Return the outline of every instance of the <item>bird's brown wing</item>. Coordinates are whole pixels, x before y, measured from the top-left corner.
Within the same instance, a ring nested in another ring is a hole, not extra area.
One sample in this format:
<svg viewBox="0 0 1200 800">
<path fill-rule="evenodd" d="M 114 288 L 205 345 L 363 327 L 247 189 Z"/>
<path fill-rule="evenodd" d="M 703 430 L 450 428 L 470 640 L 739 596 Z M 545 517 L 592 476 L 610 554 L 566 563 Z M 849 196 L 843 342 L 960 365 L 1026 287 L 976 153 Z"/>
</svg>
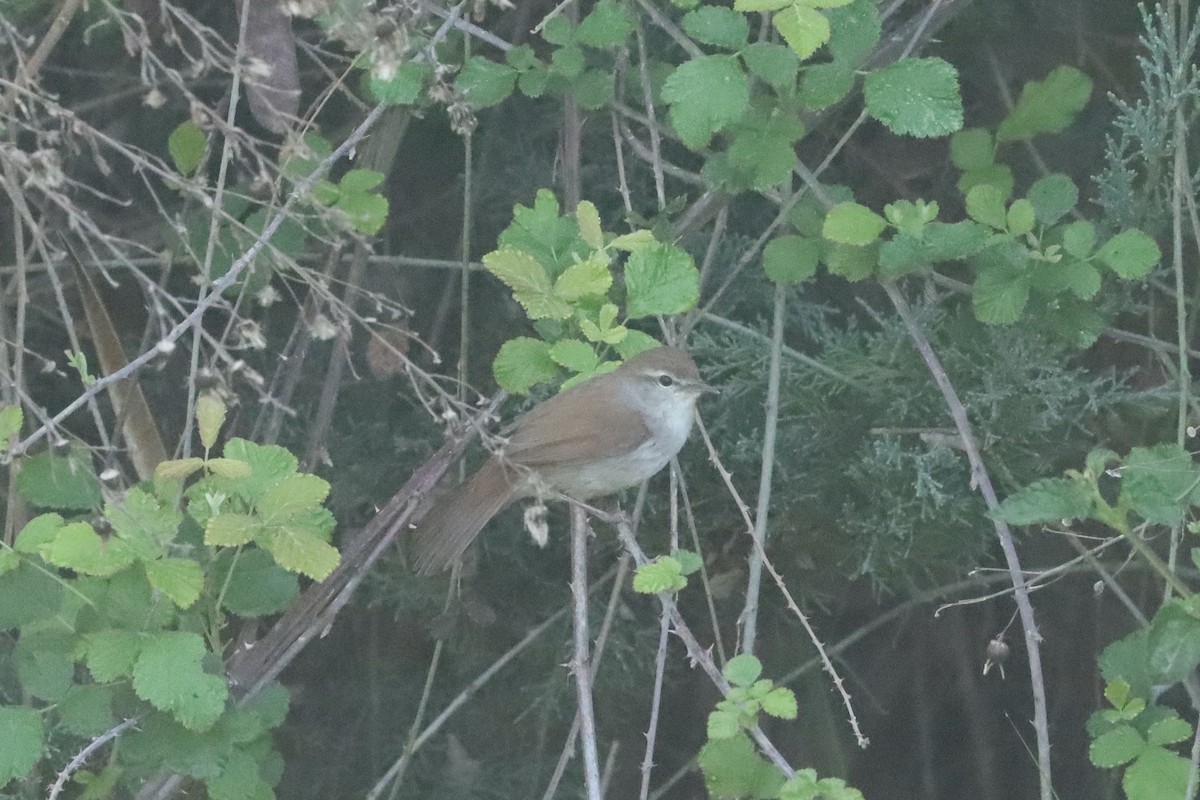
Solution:
<svg viewBox="0 0 1200 800">
<path fill-rule="evenodd" d="M 578 401 L 579 390 L 593 391 L 608 388 L 594 384 L 607 383 L 608 374 L 562 393 L 544 402 L 519 419 L 504 451 L 505 458 L 515 463 L 535 469 L 545 466 L 565 466 L 631 453 L 651 436 L 640 415 L 625 407 Z"/>
</svg>

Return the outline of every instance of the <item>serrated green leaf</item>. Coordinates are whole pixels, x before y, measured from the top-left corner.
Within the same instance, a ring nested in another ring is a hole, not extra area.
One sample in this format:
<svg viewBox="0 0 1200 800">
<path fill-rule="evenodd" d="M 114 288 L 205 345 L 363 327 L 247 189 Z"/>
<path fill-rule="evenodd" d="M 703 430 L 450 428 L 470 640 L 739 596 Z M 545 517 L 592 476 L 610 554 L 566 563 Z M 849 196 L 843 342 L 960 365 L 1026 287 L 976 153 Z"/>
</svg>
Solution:
<svg viewBox="0 0 1200 800">
<path fill-rule="evenodd" d="M 386 221 L 389 206 L 386 198 L 378 194 L 345 194 L 335 203 L 335 208 L 346 215 L 353 230 L 365 234 L 372 235 L 378 232 Z"/>
<path fill-rule="evenodd" d="M 257 617 L 277 613 L 285 609 L 295 600 L 299 592 L 299 582 L 297 576 L 276 564 L 269 554 L 259 548 L 249 548 L 240 552 L 235 559 L 231 551 L 224 552 L 213 575 L 213 585 L 225 588 L 221 604 L 232 613 L 245 617 Z"/>
<path fill-rule="evenodd" d="M 820 47 L 829 41 L 831 33 L 829 20 L 825 15 L 813 8 L 798 3 L 778 9 L 772 17 L 772 23 L 779 33 L 801 60 L 805 60 L 812 56 Z"/>
<path fill-rule="evenodd" d="M 526 43 L 512 48 L 505 53 L 505 60 L 508 65 L 519 71 L 523 72 L 534 68 L 540 63 L 532 47 Z"/>
<path fill-rule="evenodd" d="M 167 596 L 178 608 L 188 608 L 197 600 L 204 586 L 204 574 L 200 564 L 191 559 L 178 557 L 169 557 L 153 561 L 148 561 L 143 564 L 150 585 Z"/>
<path fill-rule="evenodd" d="M 734 138 L 727 152 L 730 162 L 747 175 L 749 185 L 753 188 L 764 188 L 776 185 L 789 178 L 796 163 L 794 144 L 803 134 L 803 127 L 798 119 L 773 110 L 773 112 L 751 112 L 733 129 Z"/>
<path fill-rule="evenodd" d="M 588 15 L 582 20 L 575 33 L 575 40 L 585 45 L 600 48 L 617 46 L 625 42 L 633 30 L 633 20 L 625 6 L 612 0 L 599 0 Z"/>
<path fill-rule="evenodd" d="M 543 24 L 541 35 L 546 42 L 560 46 L 568 44 L 574 37 L 574 25 L 563 15 L 559 14 L 551 17 Z"/>
<path fill-rule="evenodd" d="M 925 226 L 922 233 L 922 242 L 931 261 L 938 262 L 961 260 L 977 254 L 985 246 L 990 232 L 984 227 L 973 222 L 965 220 L 954 223 L 945 223 L 934 221 Z"/>
<path fill-rule="evenodd" d="M 37 710 L 25 707 L 0 706 L 0 788 L 15 778 L 22 778 L 28 774 L 41 758 L 44 746 L 42 717 Z"/>
<path fill-rule="evenodd" d="M 850 281 L 862 280 L 874 274 L 878 263 L 880 245 L 877 241 L 865 246 L 848 245 L 834 242 L 826 242 L 822 252 L 822 259 L 831 274 L 838 275 Z"/>
<path fill-rule="evenodd" d="M 324 580 L 337 566 L 340 560 L 340 554 L 333 546 L 307 531 L 294 526 L 271 530 L 259 538 L 260 545 L 269 552 L 280 566 L 318 581 Z"/>
<path fill-rule="evenodd" d="M 100 486 L 84 451 L 73 450 L 68 456 L 57 456 L 50 453 L 43 453 L 26 458 L 17 479 L 17 486 L 22 495 L 34 505 L 49 508 L 84 510 L 98 507 L 102 501 Z"/>
<path fill-rule="evenodd" d="M 959 90 L 957 69 L 940 58 L 906 58 L 868 75 L 864 84 L 864 93 L 868 112 L 894 133 L 919 137 L 935 137 L 949 135 L 963 126 L 963 109 Z"/>
<path fill-rule="evenodd" d="M 275 800 L 275 795 L 270 785 L 263 780 L 258 764 L 247 752 L 235 749 L 221 762 L 221 770 L 219 774 L 204 781 L 209 800 Z"/>
<path fill-rule="evenodd" d="M 681 574 L 686 576 L 694 573 L 700 570 L 703 566 L 703 562 L 699 554 L 685 549 L 675 550 L 671 555 L 680 563 Z"/>
<path fill-rule="evenodd" d="M 1100 273 L 1089 263 L 1070 258 L 1056 263 L 1041 263 L 1036 267 L 1034 275 L 1034 287 L 1048 293 L 1069 291 L 1081 299 L 1090 299 L 1098 293 L 1102 282 Z"/>
<path fill-rule="evenodd" d="M 133 631 L 121 630 L 111 630 L 86 634 L 81 645 L 84 660 L 95 681 L 99 683 L 109 683 L 130 674 L 147 638 Z"/>
<path fill-rule="evenodd" d="M 7 448 L 8 440 L 12 437 L 18 435 L 23 424 L 23 410 L 18 406 L 13 405 L 0 407 L 0 453 Z"/>
<path fill-rule="evenodd" d="M 516 84 L 521 92 L 531 98 L 539 98 L 544 94 L 548 86 L 550 78 L 550 73 L 548 69 L 539 65 L 527 71 L 521 73 Z"/>
<path fill-rule="evenodd" d="M 648 594 L 656 594 L 660 592 L 670 592 L 680 590 L 686 586 L 686 579 L 683 575 L 680 563 L 675 559 L 669 556 L 660 556 L 653 561 L 642 565 L 637 569 L 633 581 L 633 588 L 636 592 Z"/>
<path fill-rule="evenodd" d="M 836 205 L 829 211 L 822 228 L 822 234 L 825 239 L 836 243 L 857 246 L 867 245 L 875 241 L 887 226 L 886 220 L 868 208 L 857 203 L 848 202 Z"/>
<path fill-rule="evenodd" d="M 795 0 L 735 0 L 733 10 L 746 13 L 753 12 L 772 11 L 783 8 L 793 3 Z"/>
<path fill-rule="evenodd" d="M 651 230 L 641 229 L 627 234 L 620 235 L 616 237 L 610 242 L 609 247 L 618 250 L 631 252 L 658 244 Z"/>
<path fill-rule="evenodd" d="M 776 798 L 785 778 L 780 771 L 760 757 L 749 739 L 743 732 L 730 738 L 708 742 L 701 751 L 697 759 L 705 778 L 705 783 L 710 796 L 714 798 Z"/>
<path fill-rule="evenodd" d="M 570 305 L 554 293 L 550 277 L 545 268 L 529 253 L 509 247 L 504 247 L 483 256 L 483 262 L 486 268 L 512 290 L 514 299 L 523 306 L 531 319 L 568 319 L 572 313 Z"/>
<path fill-rule="evenodd" d="M 53 513 L 47 513 L 40 515 L 29 521 L 18 534 L 13 544 L 14 550 L 19 553 L 32 554 L 38 553 L 42 546 L 52 541 L 64 524 L 63 516 Z"/>
<path fill-rule="evenodd" d="M 966 194 L 966 209 L 969 216 L 976 221 L 997 230 L 1006 231 L 1007 221 L 1007 212 L 1005 206 L 1005 198 L 996 186 L 989 184 L 983 184 L 973 188 Z"/>
<path fill-rule="evenodd" d="M 576 210 L 575 214 L 579 229 L 580 238 L 590 246 L 596 249 L 601 249 L 604 245 L 603 231 L 599 213 L 595 206 L 592 202 L 584 200 L 580 202 Z"/>
<path fill-rule="evenodd" d="M 11 663 L 24 691 L 37 698 L 53 703 L 63 698 L 72 684 L 74 672 L 74 638 L 66 633 L 34 630 L 36 631 L 23 631 L 13 650 Z"/>
<path fill-rule="evenodd" d="M 156 559 L 175 538 L 184 516 L 174 509 L 166 506 L 144 489 L 136 487 L 128 491 L 120 504 L 108 503 L 105 507 L 105 515 L 112 527 L 114 534 L 128 544 L 132 552 L 140 559 Z"/>
<path fill-rule="evenodd" d="M 1005 499 L 997 509 L 994 516 L 1011 524 L 1026 525 L 1037 523 L 1056 523 L 1064 519 L 1086 518 L 1092 513 L 1095 501 L 1095 493 L 1093 488 L 1077 480 L 1062 478 L 1041 479 Z"/>
<path fill-rule="evenodd" d="M 186 728 L 196 731 L 204 731 L 211 727 L 223 713 L 228 694 L 225 682 L 221 677 L 203 672 L 202 662 L 207 652 L 203 640 L 198 634 L 178 631 L 164 631 L 156 634 L 146 643 L 133 668 L 133 687 L 138 696 L 160 709 L 169 712 Z"/>
<path fill-rule="evenodd" d="M 994 163 L 994 145 L 991 132 L 983 128 L 969 128 L 957 132 L 950 138 L 950 153 L 952 163 L 959 169 L 963 171 L 988 167 Z"/>
<path fill-rule="evenodd" d="M 1140 230 L 1132 229 L 1122 232 L 1111 238 L 1097 251 L 1097 256 L 1120 277 L 1127 280 L 1137 279 L 1147 274 L 1161 259 L 1161 253 L 1156 242 Z"/>
<path fill-rule="evenodd" d="M 597 367 L 600 360 L 594 349 L 586 343 L 575 339 L 564 339 L 551 346 L 549 353 L 551 358 L 558 364 L 576 373 L 589 373 Z"/>
<path fill-rule="evenodd" d="M 959 191 L 965 196 L 974 188 L 981 185 L 991 185 L 999 191 L 1002 197 L 1006 199 L 1012 195 L 1015 180 L 1011 169 L 1007 164 L 996 163 L 985 167 L 971 169 L 964 172 L 956 184 Z"/>
<path fill-rule="evenodd" d="M 586 63 L 582 48 L 572 43 L 555 50 L 551 55 L 550 64 L 551 73 L 567 78 L 575 78 L 582 74 Z"/>
<path fill-rule="evenodd" d="M 739 716 L 736 712 L 718 709 L 709 714 L 706 727 L 707 737 L 710 741 L 732 738 L 740 732 Z"/>
<path fill-rule="evenodd" d="M 366 84 L 369 94 L 378 102 L 390 105 L 410 105 L 416 102 L 433 71 L 431 65 L 424 62 L 408 61 L 386 74 L 382 74 L 375 70 L 368 71 Z"/>
<path fill-rule="evenodd" d="M 676 132 L 685 145 L 692 149 L 700 149 L 708 144 L 713 135 L 741 118 L 749 104 L 749 87 L 747 79 L 738 62 L 733 56 L 713 55 L 694 58 L 680 65 L 667 79 L 662 88 L 662 97 L 670 106 L 670 120 Z"/>
<path fill-rule="evenodd" d="M 276 523 L 323 503 L 330 491 L 330 484 L 316 475 L 302 473 L 289 476 L 265 491 L 257 504 L 257 509 L 267 524 Z"/>
<path fill-rule="evenodd" d="M 791 720 L 796 718 L 798 711 L 796 698 L 792 691 L 783 687 L 777 687 L 763 697 L 761 703 L 763 711 L 768 714 L 778 718 Z"/>
<path fill-rule="evenodd" d="M 1024 87 L 1013 109 L 997 130 L 996 138 L 999 143 L 1028 139 L 1039 134 L 1059 132 L 1069 126 L 1086 104 L 1091 95 L 1092 83 L 1088 77 L 1073 67 L 1061 66 L 1056 68 L 1042 81 L 1030 81 Z"/>
<path fill-rule="evenodd" d="M 553 290 L 554 294 L 566 301 L 571 302 L 584 298 L 604 295 L 612 285 L 613 277 L 607 261 L 603 256 L 596 256 L 569 266 L 555 280 Z"/>
<path fill-rule="evenodd" d="M 1200 481 L 1200 469 L 1193 462 L 1187 451 L 1175 444 L 1162 444 L 1151 447 L 1133 447 L 1120 470 L 1121 478 L 1121 500 L 1147 521 L 1171 525 L 1178 521 Z"/>
<path fill-rule="evenodd" d="M 787 94 L 794 88 L 799 66 L 799 59 L 789 47 L 769 42 L 756 42 L 742 49 L 739 54 L 751 74 L 768 84 L 778 93 Z"/>
<path fill-rule="evenodd" d="M 631 252 L 625 266 L 625 283 L 627 295 L 626 312 L 630 320 L 649 316 L 675 314 L 692 309 L 699 298 L 699 273 L 691 256 L 687 251 L 673 245 L 659 244 Z"/>
<path fill-rule="evenodd" d="M 976 316 L 980 321 L 990 324 L 1011 324 L 1019 319 L 1028 301 L 1030 289 L 1030 279 L 1026 271 L 1010 268 L 1000 268 L 981 272 L 974 285 L 972 295 L 973 306 Z"/>
<path fill-rule="evenodd" d="M 203 158 L 206 145 L 206 138 L 204 132 L 193 122 L 188 120 L 179 124 L 168 137 L 168 151 L 177 170 L 183 175 L 190 175 L 197 169 Z"/>
<path fill-rule="evenodd" d="M 738 50 L 744 46 L 749 35 L 749 26 L 745 16 L 732 9 L 719 6 L 702 6 L 684 15 L 682 25 L 684 32 L 701 43 L 730 50 Z"/>
<path fill-rule="evenodd" d="M 855 0 L 848 3 L 840 3 L 838 8 L 825 3 L 831 31 L 827 49 L 835 62 L 852 69 L 860 67 L 875 49 L 881 37 L 882 28 L 875 0 Z"/>
<path fill-rule="evenodd" d="M 1102 768 L 1112 768 L 1133 760 L 1146 749 L 1146 741 L 1130 725 L 1121 725 L 1096 738 L 1089 747 L 1089 759 L 1093 765 Z"/>
<path fill-rule="evenodd" d="M 820 245 L 818 241 L 800 236 L 790 235 L 776 238 L 765 247 L 763 254 L 763 267 L 768 278 L 778 283 L 793 283 L 807 280 L 815 274 L 820 254 Z"/>
<path fill-rule="evenodd" d="M 164 461 L 156 465 L 154 475 L 156 480 L 183 480 L 199 470 L 204 464 L 204 460 L 198 457 L 189 457 L 191 458 Z"/>
<path fill-rule="evenodd" d="M 57 705 L 56 711 L 63 728 L 76 735 L 89 738 L 97 736 L 112 727 L 114 720 L 112 709 L 113 691 L 111 687 L 95 685 L 76 685 L 71 686 L 67 693 Z"/>
<path fill-rule="evenodd" d="M 527 337 L 517 337 L 507 341 L 502 346 L 493 363 L 493 374 L 498 384 L 507 391 L 517 394 L 525 394 L 535 385 L 553 380 L 559 369 L 549 353 L 550 345 L 544 341 Z"/>
<path fill-rule="evenodd" d="M 1193 733 L 1192 725 L 1181 717 L 1172 716 L 1154 723 L 1150 728 L 1147 735 L 1148 742 L 1152 745 L 1165 745 L 1179 743 L 1192 737 Z"/>
<path fill-rule="evenodd" d="M 455 83 L 456 87 L 466 101 L 474 108 L 484 108 L 498 104 L 511 94 L 516 83 L 517 71 L 508 65 L 497 63 L 479 56 L 472 56 L 464 66 Z"/>
<path fill-rule="evenodd" d="M 1036 214 L 1033 204 L 1027 199 L 1022 198 L 1015 201 L 1009 206 L 1006 216 L 1006 226 L 1009 233 L 1014 236 L 1024 236 L 1032 231 L 1036 223 Z"/>
<path fill-rule="evenodd" d="M 615 345 L 617 351 L 623 359 L 631 358 L 641 353 L 663 345 L 662 343 L 653 337 L 641 331 L 630 329 L 626 337 Z"/>
<path fill-rule="evenodd" d="M 1042 177 L 1031 186 L 1027 194 L 1027 199 L 1032 203 L 1036 213 L 1037 221 L 1045 225 L 1053 225 L 1075 208 L 1079 194 L 1077 185 L 1067 176 L 1059 172 Z"/>
<path fill-rule="evenodd" d="M 48 563 L 87 575 L 104 576 L 112 575 L 130 566 L 135 560 L 135 554 L 124 541 L 114 538 L 104 539 L 97 534 L 90 524 L 83 522 L 76 522 L 65 525 L 59 529 L 53 540 L 43 545 L 38 551 Z"/>
<path fill-rule="evenodd" d="M 1156 800 L 1168 798 L 1184 797 L 1187 792 L 1189 772 L 1189 763 L 1187 759 L 1160 747 L 1148 747 L 1144 753 L 1131 765 L 1126 769 L 1122 779 L 1122 787 L 1128 800 Z"/>
<path fill-rule="evenodd" d="M 220 477 L 234 480 L 246 478 L 253 474 L 253 468 L 245 462 L 239 460 L 221 457 L 209 459 L 203 463 L 211 473 Z"/>
<path fill-rule="evenodd" d="M 204 540 L 206 545 L 222 547 L 233 547 L 247 544 L 260 532 L 261 526 L 258 519 L 252 515 L 235 512 L 222 512 L 210 518 L 205 526 Z"/>
<path fill-rule="evenodd" d="M 833 106 L 847 96 L 854 86 L 856 78 L 855 72 L 837 62 L 810 66 L 805 70 L 800 83 L 799 99 L 805 108 L 814 111 L 822 110 Z"/>
<path fill-rule="evenodd" d="M 735 686 L 749 686 L 759 679 L 762 672 L 762 665 L 759 659 L 751 654 L 744 653 L 734 657 L 727 662 L 722 672 L 725 679 Z"/>
<path fill-rule="evenodd" d="M 1087 258 L 1091 253 L 1095 245 L 1096 233 L 1094 225 L 1086 220 L 1080 220 L 1070 224 L 1063 229 L 1062 240 L 1064 250 L 1070 255 L 1080 259 Z"/>
</svg>

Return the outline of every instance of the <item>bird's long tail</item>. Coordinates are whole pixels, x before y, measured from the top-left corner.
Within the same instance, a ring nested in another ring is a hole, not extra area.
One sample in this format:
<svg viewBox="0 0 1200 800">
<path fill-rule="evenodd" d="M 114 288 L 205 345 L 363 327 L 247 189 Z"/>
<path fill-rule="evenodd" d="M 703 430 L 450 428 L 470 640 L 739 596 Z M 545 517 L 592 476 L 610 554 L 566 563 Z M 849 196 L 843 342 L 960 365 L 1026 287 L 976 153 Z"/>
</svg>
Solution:
<svg viewBox="0 0 1200 800">
<path fill-rule="evenodd" d="M 413 548 L 417 572 L 428 575 L 447 569 L 461 556 L 491 518 L 516 498 L 518 475 L 516 470 L 503 464 L 495 458 L 490 458 L 468 482 L 440 501 L 418 526 L 414 534 Z"/>
</svg>

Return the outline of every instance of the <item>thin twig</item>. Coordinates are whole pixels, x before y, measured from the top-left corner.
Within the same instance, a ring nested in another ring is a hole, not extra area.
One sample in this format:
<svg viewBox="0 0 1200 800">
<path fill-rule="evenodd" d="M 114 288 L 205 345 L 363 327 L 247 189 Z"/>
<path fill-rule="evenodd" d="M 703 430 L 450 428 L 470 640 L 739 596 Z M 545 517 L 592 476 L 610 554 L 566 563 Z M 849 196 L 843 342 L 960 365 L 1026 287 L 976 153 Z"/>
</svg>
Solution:
<svg viewBox="0 0 1200 800">
<path fill-rule="evenodd" d="M 68 763 L 58 774 L 47 795 L 47 800 L 56 800 L 72 774 L 82 767 L 94 753 L 110 741 L 115 740 L 140 720 L 136 717 L 126 719 L 95 738 L 72 758 Z"/>
<path fill-rule="evenodd" d="M 590 638 L 588 619 L 587 586 L 587 540 L 588 534 L 587 511 L 582 505 L 572 504 L 571 510 L 572 572 L 572 595 L 574 646 L 571 668 L 575 677 L 582 743 L 586 791 L 588 800 L 601 800 L 600 776 L 595 718 L 592 695 L 591 671 L 589 662 Z"/>
</svg>

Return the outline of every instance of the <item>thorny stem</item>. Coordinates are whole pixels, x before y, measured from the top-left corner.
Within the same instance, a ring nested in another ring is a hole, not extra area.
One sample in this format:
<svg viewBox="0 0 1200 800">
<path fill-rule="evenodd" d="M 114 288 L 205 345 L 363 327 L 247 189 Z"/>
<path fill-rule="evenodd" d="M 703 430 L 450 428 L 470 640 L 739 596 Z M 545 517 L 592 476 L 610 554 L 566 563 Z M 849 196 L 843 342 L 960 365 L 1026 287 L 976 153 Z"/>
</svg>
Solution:
<svg viewBox="0 0 1200 800">
<path fill-rule="evenodd" d="M 602 800 L 595 717 L 593 703 L 589 649 L 590 639 L 588 620 L 587 585 L 587 543 L 588 529 L 586 508 L 574 503 L 571 508 L 571 526 L 572 596 L 574 647 L 571 667 L 575 677 L 582 743 L 585 779 L 588 800 Z"/>
</svg>

